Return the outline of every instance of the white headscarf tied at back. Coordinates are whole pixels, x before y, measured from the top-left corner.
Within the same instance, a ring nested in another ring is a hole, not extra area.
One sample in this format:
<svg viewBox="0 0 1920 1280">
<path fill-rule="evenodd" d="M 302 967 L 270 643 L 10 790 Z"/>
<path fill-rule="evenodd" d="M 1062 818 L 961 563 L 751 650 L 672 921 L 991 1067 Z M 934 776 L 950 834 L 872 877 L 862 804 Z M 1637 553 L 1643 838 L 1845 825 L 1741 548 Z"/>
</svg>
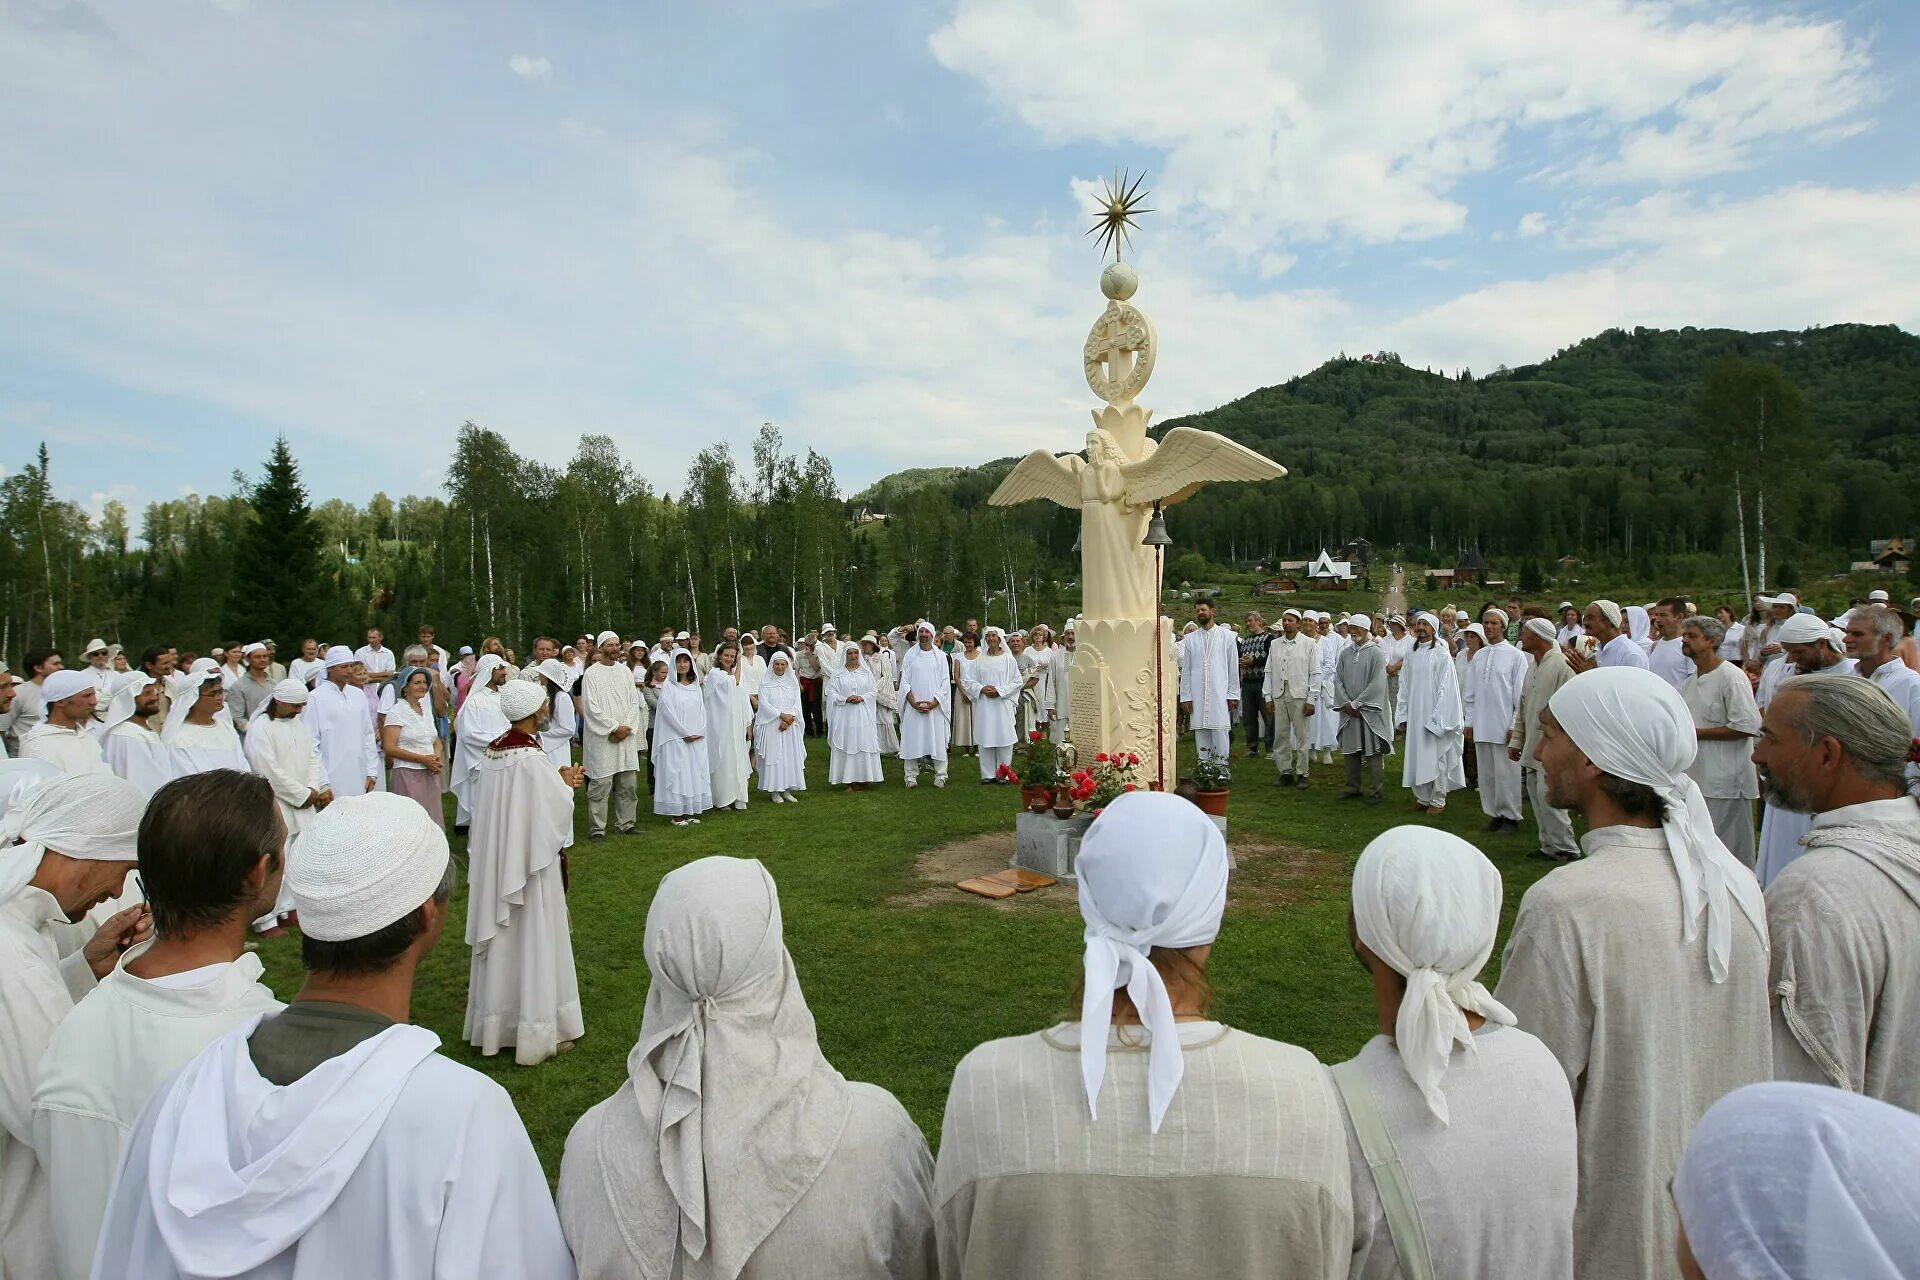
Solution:
<svg viewBox="0 0 1920 1280">
<path fill-rule="evenodd" d="M 663 879 L 648 911 L 643 949 L 651 976 L 639 1039 L 628 1059 L 630 1093 L 652 1147 L 621 1141 L 618 1127 L 605 1127 L 598 1155 L 618 1216 L 619 1229 L 643 1280 L 666 1280 L 680 1255 L 688 1280 L 734 1280 L 766 1237 L 809 1189 L 830 1160 L 851 1111 L 852 1091 L 819 1051 L 815 1026 L 784 943 L 777 888 L 759 861 L 710 856 L 677 869 Z"/>
<path fill-rule="evenodd" d="M 161 733 L 170 746 L 174 733 L 184 724 L 206 681 L 221 679 L 219 664 L 208 658 L 197 658 L 187 673 L 178 673 L 167 677 L 167 691 L 171 701 Z M 224 718 L 230 721 L 230 716 L 224 705 L 215 714 L 216 719 Z"/>
<path fill-rule="evenodd" d="M 1701 791 L 1686 771 L 1697 751 L 1696 727 L 1686 704 L 1667 681 L 1640 668 L 1614 667 L 1593 669 L 1568 680 L 1550 699 L 1549 710 L 1557 723 L 1595 766 L 1614 776 L 1651 787 L 1666 804 L 1665 835 L 1681 889 L 1685 940 L 1691 942 L 1699 930 L 1698 915 L 1705 906 L 1710 975 L 1715 983 L 1726 980 L 1731 944 L 1733 906 L 1737 904 L 1763 940 L 1767 937 L 1764 897 L 1753 873 L 1735 859 L 1716 834 Z"/>
<path fill-rule="evenodd" d="M 63 774 L 36 784 L 23 795 L 16 793 L 0 823 L 0 903 L 6 903 L 28 886 L 48 849 L 78 860 L 137 861 L 137 829 L 148 799 L 136 785 L 109 773 Z"/>
<path fill-rule="evenodd" d="M 1502 900 L 1501 876 L 1484 855 L 1458 836 L 1426 826 L 1401 826 L 1376 837 L 1361 854 L 1353 874 L 1352 899 L 1356 931 L 1362 944 L 1406 979 L 1393 1039 L 1402 1063 L 1440 1123 L 1449 1123 L 1448 1105 L 1441 1086 L 1455 1044 L 1475 1049 L 1465 1010 L 1498 1024 L 1513 1025 L 1517 1019 L 1476 979 L 1490 956 L 1498 927 Z"/>
<path fill-rule="evenodd" d="M 494 670 L 507 665 L 503 657 L 497 654 L 488 653 L 479 659 L 469 686 L 469 695 L 488 691 Z"/>
<path fill-rule="evenodd" d="M 1914 1205 L 1913 1172 L 1920 1167 L 1920 1116 L 1881 1101 L 1823 1085 L 1773 1082 L 1748 1085 L 1720 1099 L 1705 1113 L 1690 1136 L 1672 1190 L 1691 1251 L 1707 1276 L 1746 1280 L 1912 1280 L 1920 1254 L 1920 1213 Z"/>
<path fill-rule="evenodd" d="M 110 686 L 112 691 L 109 706 L 100 732 L 103 736 L 119 724 L 131 719 L 136 712 L 135 702 L 139 694 L 156 681 L 144 672 L 129 672 L 115 675 Z"/>
<path fill-rule="evenodd" d="M 1104 1073 L 1115 988 L 1124 987 L 1151 1039 L 1149 1050 L 1149 1110 L 1151 1129 L 1157 1133 L 1182 1077 L 1184 1064 L 1175 1017 L 1164 982 L 1148 958 L 1152 947 L 1179 949 L 1211 943 L 1219 932 L 1228 878 L 1226 841 L 1211 820 L 1189 801 L 1167 793 L 1134 792 L 1121 795 L 1087 829 L 1076 864 L 1080 907 L 1085 924 L 1084 995 L 1081 1016 L 1081 1068 L 1090 1114 L 1097 1118 L 1097 1104 Z"/>
</svg>

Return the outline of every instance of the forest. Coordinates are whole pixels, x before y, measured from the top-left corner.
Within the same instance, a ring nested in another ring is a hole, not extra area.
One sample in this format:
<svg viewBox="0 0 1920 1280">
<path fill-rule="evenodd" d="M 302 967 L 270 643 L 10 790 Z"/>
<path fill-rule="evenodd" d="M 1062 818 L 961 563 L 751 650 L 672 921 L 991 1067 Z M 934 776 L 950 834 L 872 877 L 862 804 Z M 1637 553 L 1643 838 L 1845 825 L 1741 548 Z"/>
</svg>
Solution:
<svg viewBox="0 0 1920 1280">
<path fill-rule="evenodd" d="M 585 435 L 561 469 L 516 454 L 500 434 L 469 422 L 460 427 L 441 494 L 311 502 L 284 441 L 228 494 L 155 503 L 137 517 L 111 502 L 98 520 L 55 496 L 59 458 L 41 449 L 0 481 L 0 651 L 13 663 L 26 648 L 76 647 L 93 635 L 136 646 L 159 636 L 194 649 L 240 637 L 351 636 L 371 624 L 400 636 L 431 619 L 446 637 L 564 635 L 609 624 L 630 634 L 732 623 L 863 626 L 972 614 L 1010 623 L 1057 617 L 1074 600 L 1076 516 L 1041 504 L 1001 511 L 985 501 L 1014 459 L 897 474 L 848 496 L 824 455 L 790 451 L 776 426 L 766 423 L 743 460 L 722 444 L 701 451 L 676 491 L 653 488 L 606 435 Z M 1361 537 L 1416 564 L 1448 564 L 1469 548 L 1514 571 L 1567 556 L 1629 568 L 1644 582 L 1710 562 L 1726 582 L 1774 583 L 1864 557 L 1867 541 L 1920 530 L 1920 339 L 1891 326 L 1841 325 L 1796 332 L 1612 329 L 1529 367 L 1450 375 L 1414 369 L 1389 352 L 1341 358 L 1210 411 L 1162 423 L 1214 429 L 1282 461 L 1291 474 L 1262 486 L 1216 486 L 1168 514 L 1183 571 L 1246 572 Z"/>
</svg>

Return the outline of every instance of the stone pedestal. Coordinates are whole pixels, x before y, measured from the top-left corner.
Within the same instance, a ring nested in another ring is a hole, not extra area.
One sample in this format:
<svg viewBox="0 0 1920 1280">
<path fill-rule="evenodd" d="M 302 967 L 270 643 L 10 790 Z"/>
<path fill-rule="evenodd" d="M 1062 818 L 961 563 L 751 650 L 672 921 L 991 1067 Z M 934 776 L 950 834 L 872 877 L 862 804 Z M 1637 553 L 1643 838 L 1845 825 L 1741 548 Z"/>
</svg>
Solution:
<svg viewBox="0 0 1920 1280">
<path fill-rule="evenodd" d="M 1092 815 L 1077 815 L 1063 820 L 1050 814 L 1039 814 L 1023 811 L 1017 815 L 1016 846 L 1011 865 L 1066 881 L 1077 880 L 1074 865 L 1081 841 L 1093 820 Z M 1227 819 L 1223 816 L 1209 816 L 1225 837 L 1227 833 Z M 1229 846 L 1229 863 L 1234 862 Z"/>
</svg>

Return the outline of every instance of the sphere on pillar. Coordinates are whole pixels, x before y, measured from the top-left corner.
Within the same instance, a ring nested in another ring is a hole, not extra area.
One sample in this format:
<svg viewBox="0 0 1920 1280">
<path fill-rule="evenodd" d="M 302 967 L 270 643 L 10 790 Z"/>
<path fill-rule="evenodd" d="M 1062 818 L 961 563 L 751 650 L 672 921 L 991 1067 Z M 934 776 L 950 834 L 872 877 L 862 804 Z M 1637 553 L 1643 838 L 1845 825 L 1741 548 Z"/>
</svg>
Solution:
<svg viewBox="0 0 1920 1280">
<path fill-rule="evenodd" d="M 1100 278 L 1100 285 L 1103 295 L 1111 300 L 1121 302 L 1129 300 L 1137 291 L 1139 280 L 1136 270 L 1125 262 L 1116 260 L 1105 267 Z"/>
</svg>

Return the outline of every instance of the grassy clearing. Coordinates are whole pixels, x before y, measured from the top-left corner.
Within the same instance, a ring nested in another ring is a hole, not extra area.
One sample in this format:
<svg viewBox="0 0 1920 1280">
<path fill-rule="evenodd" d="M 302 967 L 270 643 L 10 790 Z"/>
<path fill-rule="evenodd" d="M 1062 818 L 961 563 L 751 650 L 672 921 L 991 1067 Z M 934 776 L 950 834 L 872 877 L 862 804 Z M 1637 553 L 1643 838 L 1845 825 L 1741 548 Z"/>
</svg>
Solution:
<svg viewBox="0 0 1920 1280">
<path fill-rule="evenodd" d="M 583 801 L 572 865 L 573 938 L 588 1031 L 574 1051 L 534 1069 L 516 1068 L 509 1054 L 483 1059 L 460 1039 L 468 977 L 464 888 L 456 892 L 445 938 L 422 972 L 414 1002 L 414 1019 L 442 1036 L 442 1051 L 491 1075 L 509 1089 L 551 1175 L 575 1118 L 620 1086 L 641 1019 L 648 977 L 641 951 L 647 905 L 660 878 L 676 866 L 713 854 L 757 857 L 768 865 L 780 887 L 787 937 L 827 1055 L 847 1076 L 889 1087 L 935 1141 L 952 1069 L 967 1050 L 983 1040 L 1030 1031 L 1066 1016 L 1080 954 L 1079 919 L 1070 887 L 1055 887 L 1001 905 L 945 893 L 929 876 L 950 870 L 936 852 L 978 837 L 973 856 L 1012 826 L 1019 793 L 978 784 L 975 762 L 956 756 L 948 789 L 904 791 L 895 761 L 883 789 L 852 795 L 825 789 L 825 746 L 811 743 L 810 790 L 800 806 L 770 806 L 757 793 L 748 812 L 712 814 L 698 827 L 675 829 L 645 815 L 638 835 L 586 844 Z M 1317 768 L 1314 790 L 1274 789 L 1272 766 L 1265 759 L 1239 763 L 1229 822 L 1239 864 L 1212 966 L 1219 1018 L 1252 1032 L 1301 1044 L 1330 1062 L 1349 1056 L 1373 1033 L 1374 1017 L 1365 977 L 1350 956 L 1347 939 L 1347 876 L 1360 850 L 1376 833 L 1405 822 L 1430 823 L 1466 836 L 1489 854 L 1506 879 L 1506 924 L 1526 887 L 1548 868 L 1523 856 L 1537 844 L 1531 824 L 1517 834 L 1483 837 L 1476 793 L 1460 793 L 1441 819 L 1413 813 L 1409 794 L 1392 788 L 1380 808 L 1336 799 L 1335 769 Z M 266 943 L 268 979 L 284 998 L 300 984 L 297 941 Z"/>
</svg>

